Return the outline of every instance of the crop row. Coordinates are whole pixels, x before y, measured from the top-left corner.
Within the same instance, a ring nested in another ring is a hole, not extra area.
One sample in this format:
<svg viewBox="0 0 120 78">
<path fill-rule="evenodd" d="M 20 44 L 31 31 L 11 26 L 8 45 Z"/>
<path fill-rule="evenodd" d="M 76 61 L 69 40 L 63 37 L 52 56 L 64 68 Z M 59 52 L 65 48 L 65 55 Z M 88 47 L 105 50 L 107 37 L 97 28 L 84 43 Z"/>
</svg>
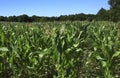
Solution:
<svg viewBox="0 0 120 78">
<path fill-rule="evenodd" d="M 83 22 L 79 22 L 75 21 L 77 22 L 59 22 L 37 23 L 18 23 L 0 22 L 0 77 L 5 78 L 22 78 L 20 77 L 27 78 L 119 78 L 120 76 L 120 33 L 119 28 L 120 30 L 120 24 L 118 23 L 106 22 L 89 22 L 85 21 Z"/>
</svg>

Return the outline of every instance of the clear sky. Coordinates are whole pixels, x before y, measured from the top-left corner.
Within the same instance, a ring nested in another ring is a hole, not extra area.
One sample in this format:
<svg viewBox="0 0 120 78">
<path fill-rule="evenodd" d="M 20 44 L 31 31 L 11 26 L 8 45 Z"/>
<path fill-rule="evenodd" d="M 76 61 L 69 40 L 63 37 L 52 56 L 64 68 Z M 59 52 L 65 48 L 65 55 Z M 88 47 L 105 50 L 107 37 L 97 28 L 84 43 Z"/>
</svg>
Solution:
<svg viewBox="0 0 120 78">
<path fill-rule="evenodd" d="M 108 0 L 0 0 L 0 16 L 12 16 L 14 15 L 18 16 L 19 15 L 26 14 L 30 16 L 34 15 L 43 16 L 58 16 L 63 15 L 76 14 L 80 13 L 91 14 L 96 14 L 99 10 L 100 8 L 104 8 L 108 10 L 109 9 Z"/>
</svg>

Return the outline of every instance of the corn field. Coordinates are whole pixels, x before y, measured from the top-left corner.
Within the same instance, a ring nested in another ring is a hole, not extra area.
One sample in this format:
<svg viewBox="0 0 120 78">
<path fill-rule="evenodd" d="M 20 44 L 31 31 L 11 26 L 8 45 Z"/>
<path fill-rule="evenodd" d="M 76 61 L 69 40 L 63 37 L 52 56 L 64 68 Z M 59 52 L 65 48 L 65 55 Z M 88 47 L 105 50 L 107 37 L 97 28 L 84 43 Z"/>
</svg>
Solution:
<svg viewBox="0 0 120 78">
<path fill-rule="evenodd" d="M 74 22 L 58 22 L 36 23 L 30 23 L 0 22 L 0 78 L 120 78 L 120 23 L 106 22 L 99 22 L 101 21 L 95 22 L 86 22 L 88 21 L 80 22 L 76 21 Z"/>
</svg>

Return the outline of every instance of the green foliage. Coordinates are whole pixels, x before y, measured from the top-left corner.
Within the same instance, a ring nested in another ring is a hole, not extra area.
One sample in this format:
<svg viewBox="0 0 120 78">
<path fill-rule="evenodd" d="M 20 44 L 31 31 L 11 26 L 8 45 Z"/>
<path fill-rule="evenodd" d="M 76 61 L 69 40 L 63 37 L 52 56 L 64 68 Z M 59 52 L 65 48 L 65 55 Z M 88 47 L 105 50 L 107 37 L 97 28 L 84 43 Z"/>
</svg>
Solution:
<svg viewBox="0 0 120 78">
<path fill-rule="evenodd" d="M 119 4 L 120 6 L 120 1 L 118 0 L 109 0 L 108 2 L 111 7 L 112 8 L 116 8 Z"/>
<path fill-rule="evenodd" d="M 0 16 L 0 21 L 4 21 L 4 17 L 2 16 Z"/>
<path fill-rule="evenodd" d="M 0 16 L 0 21 L 14 22 L 48 22 L 61 21 L 86 21 L 84 20 L 90 21 L 94 20 L 95 15 L 93 14 L 85 14 L 81 13 L 81 14 L 65 15 L 62 15 L 58 17 L 52 17 L 38 16 L 34 15 L 31 17 L 25 14 L 18 16 L 10 16 L 8 17 Z"/>
<path fill-rule="evenodd" d="M 109 11 L 110 19 L 111 20 L 117 22 L 120 20 L 120 11 L 119 13 L 120 7 L 120 0 L 109 0 L 109 5 L 111 6 Z"/>
<path fill-rule="evenodd" d="M 98 20 L 101 21 L 99 20 L 104 21 L 109 21 L 109 15 L 108 11 L 103 8 L 101 8 L 97 14 L 96 16 L 96 20 Z"/>
<path fill-rule="evenodd" d="M 27 78 L 119 78 L 120 76 L 120 30 L 119 23 L 105 22 L 86 22 L 88 21 L 80 22 L 76 21 L 74 22 L 58 22 L 36 23 L 10 23 L 8 22 L 0 23 L 0 77 L 5 78 L 22 78 L 20 77 Z"/>
<path fill-rule="evenodd" d="M 22 15 L 18 16 L 16 20 L 16 16 L 15 18 L 14 16 L 13 19 L 15 19 L 14 21 L 12 22 L 16 22 L 15 21 L 15 20 L 17 21 L 20 22 L 30 22 L 31 21 L 29 17 L 30 16 L 23 14 L 25 15 Z M 11 18 L 10 21 L 12 21 L 12 20 Z"/>
</svg>

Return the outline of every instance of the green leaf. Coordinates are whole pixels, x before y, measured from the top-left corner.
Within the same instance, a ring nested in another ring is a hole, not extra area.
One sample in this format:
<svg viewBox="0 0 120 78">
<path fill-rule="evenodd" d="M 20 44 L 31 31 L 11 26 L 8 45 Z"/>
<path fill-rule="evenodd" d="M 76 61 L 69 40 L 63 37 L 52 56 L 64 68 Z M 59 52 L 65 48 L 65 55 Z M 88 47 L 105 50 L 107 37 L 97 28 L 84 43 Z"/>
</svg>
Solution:
<svg viewBox="0 0 120 78">
<path fill-rule="evenodd" d="M 36 51 L 38 54 L 41 59 L 44 55 L 48 54 L 48 49 L 44 49 L 43 51 Z"/>
<path fill-rule="evenodd" d="M 94 51 L 97 51 L 97 47 L 94 47 Z"/>
<path fill-rule="evenodd" d="M 104 61 L 101 62 L 103 67 L 106 67 L 107 65 L 108 64 Z"/>
<path fill-rule="evenodd" d="M 118 51 L 113 54 L 112 59 L 115 57 L 116 57 L 120 55 L 120 51 Z"/>
<path fill-rule="evenodd" d="M 98 55 L 97 57 L 96 55 L 96 59 L 99 60 L 104 60 L 102 57 Z"/>
<path fill-rule="evenodd" d="M 75 50 L 78 52 L 82 50 L 80 47 L 79 49 Z"/>
<path fill-rule="evenodd" d="M 79 43 L 73 45 L 75 48 L 79 46 Z"/>
<path fill-rule="evenodd" d="M 1 46 L 0 51 L 9 51 L 8 48 L 4 47 L 2 47 Z"/>
</svg>

